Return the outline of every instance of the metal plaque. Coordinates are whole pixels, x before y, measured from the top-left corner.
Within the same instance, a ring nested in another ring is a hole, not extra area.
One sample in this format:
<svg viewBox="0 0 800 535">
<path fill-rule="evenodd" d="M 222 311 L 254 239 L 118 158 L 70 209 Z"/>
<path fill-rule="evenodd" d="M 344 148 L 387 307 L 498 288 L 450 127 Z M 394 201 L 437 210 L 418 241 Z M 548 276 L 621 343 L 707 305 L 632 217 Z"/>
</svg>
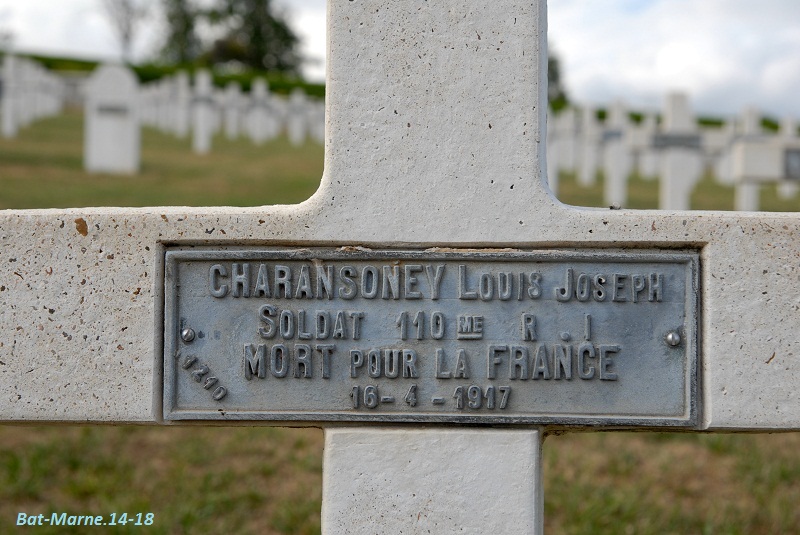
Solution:
<svg viewBox="0 0 800 535">
<path fill-rule="evenodd" d="M 359 248 L 181 249 L 168 249 L 165 261 L 164 420 L 195 420 L 297 422 L 404 422 L 621 426 L 695 426 L 697 418 L 698 255 L 687 252 L 519 251 L 476 250 L 378 251 Z"/>
<path fill-rule="evenodd" d="M 653 147 L 657 149 L 680 148 L 699 150 L 702 148 L 702 137 L 698 134 L 657 134 L 653 136 L 652 143 Z"/>
</svg>

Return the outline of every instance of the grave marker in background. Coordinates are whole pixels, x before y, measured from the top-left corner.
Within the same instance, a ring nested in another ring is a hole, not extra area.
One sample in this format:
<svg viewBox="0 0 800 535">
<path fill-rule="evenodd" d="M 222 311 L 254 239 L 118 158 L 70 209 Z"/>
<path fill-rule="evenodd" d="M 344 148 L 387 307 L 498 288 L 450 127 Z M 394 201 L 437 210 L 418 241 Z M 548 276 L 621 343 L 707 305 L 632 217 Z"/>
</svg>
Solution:
<svg viewBox="0 0 800 535">
<path fill-rule="evenodd" d="M 309 103 L 304 91 L 300 88 L 295 88 L 290 95 L 287 109 L 286 120 L 286 125 L 287 135 L 291 144 L 296 147 L 301 146 L 305 143 L 308 136 L 308 111 Z"/>
<path fill-rule="evenodd" d="M 581 157 L 579 158 L 580 168 L 578 174 L 578 181 L 582 186 L 586 187 L 594 185 L 597 177 L 597 173 L 601 160 L 600 147 L 602 140 L 602 129 L 598 122 L 596 110 L 592 107 L 587 105 L 582 110 L 581 133 L 580 139 L 581 147 Z"/>
<path fill-rule="evenodd" d="M 631 171 L 631 157 L 625 142 L 625 136 L 630 124 L 627 107 L 623 101 L 616 101 L 610 107 L 607 114 L 603 139 L 604 200 L 609 206 L 622 207 L 627 203 L 627 184 Z"/>
<path fill-rule="evenodd" d="M 60 113 L 62 109 L 65 96 L 64 81 L 29 59 L 7 54 L 4 58 L 0 75 L 3 87 L 0 93 L 0 136 L 7 138 L 15 138 L 19 130 L 27 126 L 35 120 Z"/>
<path fill-rule="evenodd" d="M 737 125 L 738 136 L 731 147 L 731 173 L 732 179 L 735 184 L 735 192 L 734 205 L 736 211 L 757 211 L 760 204 L 760 183 L 751 179 L 748 175 L 748 170 L 744 168 L 744 152 L 748 150 L 746 146 L 748 141 L 754 140 L 762 136 L 761 115 L 757 108 L 750 106 L 744 109 Z M 752 158 L 747 159 L 752 162 Z"/>
<path fill-rule="evenodd" d="M 735 201 L 737 210 L 758 210 L 760 203 L 760 194 L 761 186 L 768 183 L 777 184 L 780 191 L 787 195 L 793 193 L 800 178 L 800 138 L 791 133 L 797 130 L 794 121 L 784 121 L 783 128 L 779 135 L 764 135 L 756 118 L 760 116 L 756 111 L 749 111 L 745 116 L 745 134 L 734 141 L 731 148 L 731 158 L 732 174 L 736 184 L 736 191 Z"/>
<path fill-rule="evenodd" d="M 18 79 L 17 81 L 16 57 L 10 54 L 6 54 L 3 61 L 2 82 L 2 90 L 0 93 L 0 113 L 2 120 L 2 133 L 3 137 L 10 138 L 16 137 L 18 129 L 18 123 L 16 106 Z"/>
<path fill-rule="evenodd" d="M 325 105 L 323 100 L 316 99 L 311 102 L 308 112 L 308 119 L 310 126 L 310 135 L 313 140 L 320 145 L 324 145 L 325 141 Z"/>
<path fill-rule="evenodd" d="M 226 90 L 226 95 L 224 109 L 224 127 L 226 139 L 233 140 L 239 137 L 240 130 L 242 99 L 241 87 L 239 83 L 233 81 L 228 83 Z"/>
<path fill-rule="evenodd" d="M 689 210 L 692 192 L 702 174 L 701 137 L 697 130 L 697 124 L 690 107 L 688 95 L 674 92 L 666 97 L 661 133 L 655 136 L 653 140 L 655 147 L 661 151 L 660 157 L 661 169 L 659 185 L 659 208 L 666 210 Z"/>
<path fill-rule="evenodd" d="M 190 129 L 191 90 L 189 76 L 185 71 L 179 71 L 174 78 L 174 94 L 175 102 L 171 103 L 174 108 L 174 119 L 175 123 L 174 128 L 176 135 L 181 138 L 185 138 L 188 136 Z"/>
<path fill-rule="evenodd" d="M 513 1 L 428 3 L 396 0 L 381 5 L 335 0 L 329 4 L 328 129 L 325 171 L 318 193 L 298 206 L 10 211 L 0 213 L 0 277 L 3 332 L 11 333 L 14 351 L 0 371 L 10 395 L 0 397 L 0 420 L 15 422 L 55 421 L 137 423 L 176 422 L 212 412 L 215 420 L 258 418 L 246 391 L 312 389 L 311 397 L 292 400 L 271 421 L 338 422 L 327 428 L 322 519 L 324 533 L 415 532 L 540 533 L 542 525 L 541 440 L 551 430 L 681 427 L 698 431 L 800 429 L 797 287 L 798 215 L 580 209 L 561 205 L 545 187 L 546 3 Z M 671 382 L 662 394 L 671 400 L 669 421 L 624 406 L 625 394 L 650 395 L 633 364 Z M 558 393 L 560 384 L 602 401 L 604 409 L 564 415 L 564 406 L 535 396 L 542 384 Z M 416 420 L 487 423 L 505 409 L 516 429 L 415 426 Z M 632 329 L 639 338 L 625 338 L 612 322 L 637 322 L 645 311 L 655 326 Z M 209 359 L 218 349 L 232 356 L 230 370 Z M 57 350 L 63 366 L 54 366 L 50 350 Z M 512 388 L 503 410 L 501 387 Z M 472 360 L 459 367 L 459 348 Z M 313 396 L 328 389 L 334 401 Z M 322 405 L 322 418 L 306 403 Z M 417 399 L 408 394 L 418 380 Z"/>
<path fill-rule="evenodd" d="M 653 146 L 653 139 L 657 132 L 658 126 L 655 114 L 646 114 L 643 118 L 641 124 L 631 128 L 628 143 L 633 152 L 638 176 L 646 180 L 652 180 L 657 178 L 659 174 L 658 169 L 660 160 L 658 152 Z"/>
<path fill-rule="evenodd" d="M 266 82 L 263 78 L 258 78 L 253 81 L 251 89 L 250 102 L 245 122 L 250 139 L 256 144 L 262 144 L 274 138 L 277 134 L 277 121 L 274 115 L 274 108 L 268 86 Z"/>
<path fill-rule="evenodd" d="M 131 70 L 120 65 L 103 65 L 93 73 L 87 85 L 85 111 L 84 166 L 88 172 L 120 174 L 134 174 L 138 172 L 140 163 L 140 128 L 138 114 L 138 81 Z"/>
<path fill-rule="evenodd" d="M 566 108 L 556 115 L 552 111 L 548 115 L 548 143 L 547 147 L 548 175 L 548 183 L 553 194 L 558 195 L 558 180 L 560 172 L 574 173 L 579 166 L 579 152 L 578 148 L 579 132 L 576 110 L 572 108 Z"/>
<path fill-rule="evenodd" d="M 717 128 L 705 127 L 701 128 L 702 143 L 706 167 L 712 171 L 715 181 L 720 184 L 730 186 L 733 184 L 730 156 L 730 147 L 735 137 L 735 121 L 729 120 Z"/>
<path fill-rule="evenodd" d="M 212 80 L 210 72 L 206 70 L 198 70 L 195 74 L 194 95 L 192 103 L 193 115 L 192 131 L 193 133 L 193 149 L 196 154 L 206 154 L 210 151 L 213 136 L 214 108 Z"/>
<path fill-rule="evenodd" d="M 791 147 L 792 141 L 797 141 L 798 135 L 798 125 L 796 120 L 792 117 L 786 117 L 781 121 L 780 132 L 780 137 L 788 142 L 784 156 L 784 175 L 778 185 L 778 194 L 782 199 L 787 200 L 795 198 L 800 190 L 800 150 Z"/>
</svg>

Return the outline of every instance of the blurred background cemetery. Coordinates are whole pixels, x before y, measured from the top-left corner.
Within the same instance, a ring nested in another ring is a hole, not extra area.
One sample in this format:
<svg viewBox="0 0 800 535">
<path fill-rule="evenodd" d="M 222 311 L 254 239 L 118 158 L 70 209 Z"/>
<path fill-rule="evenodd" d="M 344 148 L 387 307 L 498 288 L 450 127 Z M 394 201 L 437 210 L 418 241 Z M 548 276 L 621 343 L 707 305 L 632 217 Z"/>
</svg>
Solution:
<svg viewBox="0 0 800 535">
<path fill-rule="evenodd" d="M 324 148 L 324 0 L 285 2 L 258 0 L 80 0 L 76 17 L 91 21 L 108 43 L 90 52 L 31 46 L 21 20 L 37 8 L 49 32 L 57 22 L 43 15 L 57 4 L 36 0 L 37 7 L 20 8 L 0 0 L 0 209 L 96 206 L 251 206 L 299 203 L 313 194 L 322 175 Z M 799 4 L 770 0 L 748 18 L 745 3 L 711 0 L 700 9 L 680 0 L 611 2 L 630 16 L 626 30 L 645 45 L 631 49 L 600 23 L 583 33 L 573 28 L 598 15 L 598 7 L 575 1 L 551 2 L 551 41 L 547 170 L 551 190 L 566 204 L 601 208 L 799 211 L 800 202 L 800 32 L 781 27 L 769 34 L 762 31 L 782 18 L 800 17 Z M 74 513 L 155 512 L 154 533 L 318 533 L 321 500 L 322 432 L 314 429 L 244 428 L 139 428 L 62 426 L 0 427 L 0 533 L 8 531 L 17 511 Z M 610 433 L 550 437 L 545 452 L 546 525 L 551 533 L 800 533 L 800 437 L 796 435 L 699 435 Z M 724 86 L 725 76 L 711 81 L 715 69 L 700 60 L 723 62 L 725 35 L 702 29 L 705 48 L 677 42 L 668 51 L 648 49 L 665 34 L 696 30 L 696 8 L 737 21 L 732 33 L 746 42 L 747 57 L 765 68 L 748 76 L 730 75 L 739 85 Z M 764 60 L 754 39 L 785 48 L 794 63 L 781 57 L 786 74 Z M 0 337 L 0 360 L 13 357 L 13 347 Z M 652 60 L 658 75 L 628 62 Z M 691 11 L 682 20 L 663 22 L 680 9 Z M 648 81 L 639 94 L 629 76 Z M 597 82 L 598 71 L 621 83 Z M 722 51 L 707 48 L 714 39 L 724 42 Z M 629 21 L 652 25 L 654 36 Z M 696 70 L 708 73 L 704 83 L 693 76 Z M 608 55 L 598 67 L 597 53 Z"/>
</svg>

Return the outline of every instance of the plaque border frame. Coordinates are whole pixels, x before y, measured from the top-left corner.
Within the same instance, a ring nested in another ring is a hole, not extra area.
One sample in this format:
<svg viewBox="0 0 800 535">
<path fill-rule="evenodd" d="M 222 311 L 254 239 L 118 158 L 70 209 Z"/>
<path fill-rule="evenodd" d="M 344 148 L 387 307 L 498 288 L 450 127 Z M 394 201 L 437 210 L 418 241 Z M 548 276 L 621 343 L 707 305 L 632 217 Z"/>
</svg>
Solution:
<svg viewBox="0 0 800 535">
<path fill-rule="evenodd" d="M 361 246 L 208 246 L 178 245 L 164 248 L 163 307 L 161 311 L 163 319 L 162 380 L 161 400 L 156 402 L 162 409 L 163 423 L 172 424 L 213 421 L 231 425 L 253 424 L 301 427 L 316 427 L 338 425 L 430 424 L 464 426 L 476 425 L 611 429 L 697 429 L 700 423 L 701 333 L 700 305 L 702 296 L 700 281 L 701 268 L 700 251 L 692 249 L 672 249 L 524 248 L 467 248 L 439 247 L 416 249 L 410 247 L 373 249 Z M 351 260 L 396 260 L 535 261 L 551 262 L 586 261 L 622 263 L 645 263 L 684 264 L 689 276 L 685 297 L 686 323 L 692 331 L 683 342 L 686 349 L 685 417 L 658 417 L 614 415 L 555 415 L 505 416 L 501 414 L 421 414 L 405 413 L 395 414 L 333 411 L 329 412 L 188 410 L 177 408 L 176 390 L 177 368 L 170 356 L 178 352 L 177 264 L 182 261 L 308 260 L 314 258 L 336 261 Z"/>
</svg>

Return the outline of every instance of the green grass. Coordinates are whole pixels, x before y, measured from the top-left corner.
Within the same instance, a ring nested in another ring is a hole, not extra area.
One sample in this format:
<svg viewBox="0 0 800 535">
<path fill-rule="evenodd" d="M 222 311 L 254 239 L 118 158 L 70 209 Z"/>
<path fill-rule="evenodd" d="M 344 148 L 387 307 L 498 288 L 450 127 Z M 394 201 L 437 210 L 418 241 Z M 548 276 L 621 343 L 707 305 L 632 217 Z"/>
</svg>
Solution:
<svg viewBox="0 0 800 535">
<path fill-rule="evenodd" d="M 156 515 L 153 527 L 119 526 L 113 533 L 190 534 L 220 533 L 311 534 L 320 532 L 322 434 L 320 430 L 258 427 L 158 427 L 0 426 L 0 533 L 13 533 L 17 512 L 38 513 L 98 514 L 152 512 Z M 547 533 L 586 534 L 701 534 L 800 533 L 800 434 L 768 435 L 706 435 L 626 433 L 587 433 L 548 437 L 544 449 Z M 244 141 L 230 143 L 218 138 L 209 157 L 192 156 L 188 143 L 147 129 L 143 136 L 143 172 L 137 177 L 90 176 L 83 172 L 81 160 L 81 116 L 73 114 L 37 123 L 15 140 L 0 140 L 0 208 L 29 208 L 104 205 L 254 205 L 299 202 L 315 191 L 322 172 L 322 148 L 313 144 L 294 150 L 282 139 L 259 148 Z M 734 192 L 706 178 L 693 195 L 693 206 L 706 209 L 732 209 Z M 581 189 L 571 176 L 561 177 L 562 198 L 566 203 L 601 206 L 601 184 Z M 634 178 L 630 184 L 631 207 L 656 208 L 657 184 Z M 797 210 L 795 204 L 777 200 L 773 188 L 766 188 L 761 199 L 766 209 Z M 97 530 L 42 527 L 28 528 L 31 533 L 101 533 Z"/>
<path fill-rule="evenodd" d="M 234 206 L 255 206 L 267 204 L 293 204 L 308 198 L 316 189 L 322 175 L 323 147 L 311 143 L 299 148 L 292 147 L 284 136 L 260 147 L 245 141 L 230 142 L 220 135 L 215 138 L 211 155 L 199 156 L 192 154 L 190 139 L 182 139 L 150 129 L 143 129 L 141 171 L 137 176 L 91 175 L 82 170 L 83 122 L 80 114 L 73 113 L 45 120 L 22 132 L 18 139 L 0 139 L 0 208 L 16 208 L 108 206 L 124 206 L 131 207 L 164 205 L 197 206 L 225 205 Z"/>
<path fill-rule="evenodd" d="M 146 533 L 240 533 L 311 534 L 319 532 L 321 452 L 321 433 L 315 429 L 289 431 L 271 428 L 145 428 L 65 427 L 0 427 L 0 533 L 10 532 L 19 512 L 48 515 L 65 512 L 69 514 L 155 513 L 154 522 Z M 81 533 L 87 530 L 45 526 L 35 528 L 37 533 Z M 114 533 L 141 533 L 144 527 L 128 525 L 115 528 Z M 298 462 L 299 458 L 309 457 L 317 462 Z"/>
<path fill-rule="evenodd" d="M 706 174 L 696 186 L 691 196 L 690 205 L 692 210 L 718 210 L 729 211 L 734 210 L 734 187 L 718 184 L 711 175 Z M 559 178 L 559 187 L 558 198 L 564 203 L 576 206 L 607 207 L 603 200 L 603 176 L 600 172 L 594 185 L 584 187 L 579 184 L 573 173 L 560 173 Z M 623 208 L 640 209 L 658 209 L 658 182 L 633 175 L 628 182 L 628 201 Z M 761 187 L 761 210 L 767 212 L 793 212 L 800 211 L 800 194 L 789 200 L 779 198 L 776 185 L 766 184 Z"/>
<path fill-rule="evenodd" d="M 546 532 L 574 534 L 615 534 L 624 533 L 647 534 L 706 534 L 800 533 L 800 510 L 796 505 L 800 499 L 800 434 L 764 435 L 701 435 L 622 433 L 597 433 L 568 435 L 546 439 L 544 451 L 546 502 L 545 507 Z"/>
</svg>

